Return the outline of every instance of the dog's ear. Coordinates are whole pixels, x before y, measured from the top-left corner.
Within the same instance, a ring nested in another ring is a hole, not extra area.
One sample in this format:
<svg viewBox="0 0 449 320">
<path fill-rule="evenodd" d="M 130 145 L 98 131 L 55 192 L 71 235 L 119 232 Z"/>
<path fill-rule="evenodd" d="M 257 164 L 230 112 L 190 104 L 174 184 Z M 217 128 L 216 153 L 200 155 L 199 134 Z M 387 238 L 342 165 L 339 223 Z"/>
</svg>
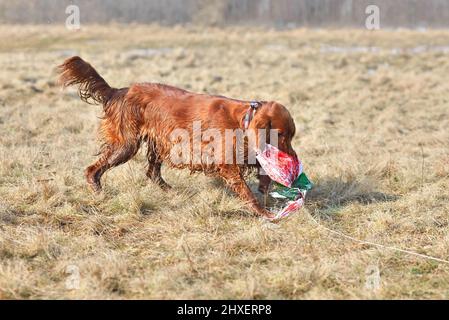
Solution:
<svg viewBox="0 0 449 320">
<path fill-rule="evenodd" d="M 260 116 L 256 117 L 255 118 L 253 121 L 253 128 L 256 129 L 265 129 L 268 131 L 270 130 L 271 126 L 271 117 L 270 117 L 267 115 L 265 115 L 261 114 Z"/>
<path fill-rule="evenodd" d="M 271 103 L 266 103 L 259 107 L 253 120 L 253 128 L 258 129 L 266 129 L 268 133 L 271 128 L 271 117 L 272 117 L 270 112 L 271 108 Z"/>
<path fill-rule="evenodd" d="M 257 143 L 259 147 L 264 145 L 266 143 L 270 143 L 270 132 L 272 125 L 272 117 L 268 109 L 268 106 L 263 106 L 257 111 L 255 116 L 251 124 L 250 123 L 250 128 L 254 128 L 257 139 Z"/>
</svg>

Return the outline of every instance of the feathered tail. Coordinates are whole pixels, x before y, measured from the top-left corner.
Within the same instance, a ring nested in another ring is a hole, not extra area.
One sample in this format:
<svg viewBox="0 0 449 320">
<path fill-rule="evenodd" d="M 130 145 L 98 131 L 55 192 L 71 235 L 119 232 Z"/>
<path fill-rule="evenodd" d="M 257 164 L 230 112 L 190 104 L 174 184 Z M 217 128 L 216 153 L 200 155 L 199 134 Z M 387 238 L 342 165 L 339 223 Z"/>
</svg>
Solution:
<svg viewBox="0 0 449 320">
<path fill-rule="evenodd" d="M 82 101 L 92 104 L 103 104 L 105 108 L 115 93 L 118 89 L 112 88 L 107 83 L 90 64 L 86 62 L 78 56 L 74 56 L 64 61 L 58 68 L 59 78 L 57 82 L 64 87 L 75 85 L 79 85 L 79 95 Z"/>
</svg>

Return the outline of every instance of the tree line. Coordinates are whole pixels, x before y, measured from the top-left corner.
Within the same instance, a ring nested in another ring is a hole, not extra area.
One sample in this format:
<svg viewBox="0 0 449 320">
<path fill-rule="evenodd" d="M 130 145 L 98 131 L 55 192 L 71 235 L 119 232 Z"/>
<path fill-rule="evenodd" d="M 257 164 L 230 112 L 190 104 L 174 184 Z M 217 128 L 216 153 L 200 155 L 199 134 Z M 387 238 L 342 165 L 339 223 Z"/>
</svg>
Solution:
<svg viewBox="0 0 449 320">
<path fill-rule="evenodd" d="M 222 26 L 227 25 L 252 25 L 278 27 L 364 27 L 367 15 L 365 10 L 368 5 L 376 5 L 380 8 L 381 27 L 396 27 L 425 28 L 429 27 L 444 28 L 449 26 L 449 0 L 289 0 L 130 0 L 126 1 L 110 0 L 0 0 L 0 23 L 37 24 L 48 24 L 65 22 L 67 15 L 64 11 L 68 5 L 77 5 L 80 9 L 81 23 L 108 23 L 112 22 L 127 23 L 156 23 L 164 25 L 187 24 L 198 24 Z"/>
</svg>

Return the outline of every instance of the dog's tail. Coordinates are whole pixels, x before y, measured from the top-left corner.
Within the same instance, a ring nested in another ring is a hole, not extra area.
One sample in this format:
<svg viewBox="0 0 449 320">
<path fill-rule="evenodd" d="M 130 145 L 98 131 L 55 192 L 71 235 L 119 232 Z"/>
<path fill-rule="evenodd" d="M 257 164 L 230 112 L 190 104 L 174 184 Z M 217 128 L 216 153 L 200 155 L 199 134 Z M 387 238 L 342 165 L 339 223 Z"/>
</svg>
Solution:
<svg viewBox="0 0 449 320">
<path fill-rule="evenodd" d="M 118 89 L 112 88 L 107 83 L 90 64 L 86 62 L 78 56 L 74 56 L 64 61 L 58 68 L 59 77 L 58 81 L 61 86 L 65 87 L 73 85 L 78 85 L 79 95 L 82 101 L 92 104 L 103 104 L 105 108 Z"/>
</svg>

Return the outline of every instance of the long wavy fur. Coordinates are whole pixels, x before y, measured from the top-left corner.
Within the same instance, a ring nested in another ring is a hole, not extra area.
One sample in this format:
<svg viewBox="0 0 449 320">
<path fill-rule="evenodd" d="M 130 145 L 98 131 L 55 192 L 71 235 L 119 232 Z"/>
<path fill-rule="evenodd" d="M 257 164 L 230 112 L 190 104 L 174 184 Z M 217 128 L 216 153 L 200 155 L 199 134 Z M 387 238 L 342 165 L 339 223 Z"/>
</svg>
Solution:
<svg viewBox="0 0 449 320">
<path fill-rule="evenodd" d="M 74 56 L 64 61 L 64 63 L 58 66 L 59 80 L 60 85 L 64 87 L 75 85 L 79 85 L 79 95 L 82 101 L 91 104 L 103 104 L 105 107 L 118 89 L 111 88 L 107 82 L 101 77 L 93 67 L 78 56 Z"/>
<path fill-rule="evenodd" d="M 250 106 L 250 102 L 223 97 L 192 93 L 182 89 L 157 83 L 138 83 L 122 89 L 112 88 L 97 72 L 93 67 L 77 55 L 66 60 L 58 67 L 60 84 L 64 87 L 77 85 L 81 100 L 93 104 L 102 104 L 104 113 L 100 125 L 100 139 L 103 144 L 97 161 L 85 170 L 86 180 L 96 193 L 101 189 L 100 177 L 108 170 L 126 162 L 136 154 L 143 142 L 147 142 L 148 149 L 147 153 L 148 163 L 147 176 L 163 188 L 169 187 L 161 175 L 161 167 L 163 163 L 173 168 L 188 169 L 192 172 L 201 171 L 209 175 L 221 176 L 231 189 L 250 205 L 252 210 L 263 215 L 271 214 L 260 206 L 243 178 L 258 169 L 257 164 L 218 163 L 210 162 L 207 156 L 199 162 L 193 161 L 193 146 L 194 140 L 193 123 L 198 120 L 201 124 L 201 130 L 218 129 L 223 135 L 226 129 L 241 129 L 241 121 Z M 289 139 L 283 149 L 289 151 L 291 147 L 291 138 L 295 130 L 293 120 L 286 107 L 274 102 L 262 102 L 248 130 L 267 129 L 275 116 Z M 190 154 L 186 162 L 173 161 L 173 152 L 178 143 L 171 138 L 176 129 L 184 129 L 192 147 L 186 151 Z M 248 145 L 244 144 L 239 146 L 243 154 L 247 154 Z M 201 141 L 201 145 L 204 149 L 209 142 Z"/>
</svg>

